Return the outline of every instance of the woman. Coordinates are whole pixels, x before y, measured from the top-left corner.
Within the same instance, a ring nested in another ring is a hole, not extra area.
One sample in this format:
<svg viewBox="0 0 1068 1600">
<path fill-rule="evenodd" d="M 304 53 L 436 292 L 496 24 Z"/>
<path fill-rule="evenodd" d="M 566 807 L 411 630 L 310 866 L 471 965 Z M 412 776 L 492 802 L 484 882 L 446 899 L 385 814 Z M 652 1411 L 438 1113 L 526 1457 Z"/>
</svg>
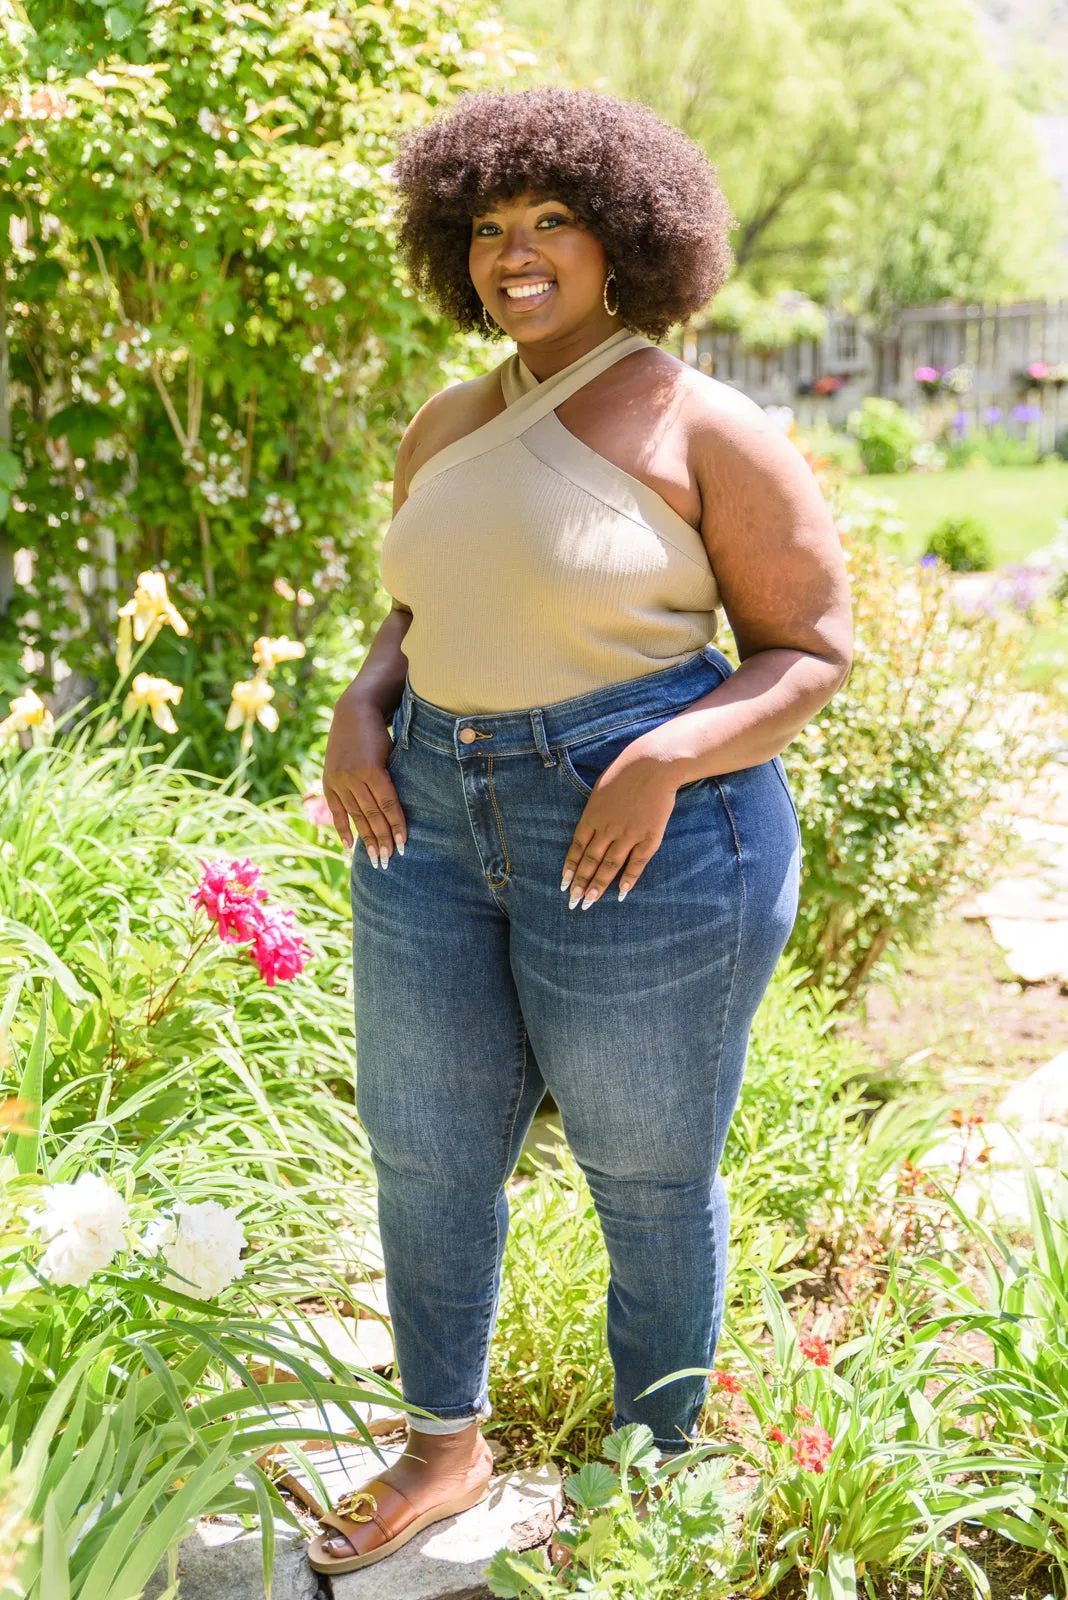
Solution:
<svg viewBox="0 0 1068 1600">
<path fill-rule="evenodd" d="M 488 1363 L 507 1222 L 506 1183 L 547 1085 L 595 1199 L 611 1263 L 607 1318 L 615 1378 L 615 1423 L 647 1422 L 664 1453 L 691 1442 L 707 1386 L 692 1378 L 644 1392 L 672 1371 L 712 1366 L 724 1303 L 728 1213 L 718 1166 L 743 1071 L 751 1021 L 795 920 L 801 836 L 778 754 L 846 680 L 851 656 L 851 615 L 839 542 L 809 467 L 755 404 L 658 349 L 655 340 L 706 304 L 726 275 L 729 212 L 704 154 L 646 109 L 592 93 L 544 89 L 465 97 L 453 112 L 404 137 L 394 171 L 401 198 L 401 245 L 417 287 L 465 329 L 484 325 L 515 340 L 515 352 L 489 374 L 435 394 L 411 420 L 397 453 L 394 510 L 380 569 L 394 603 L 357 677 L 336 704 L 323 786 L 341 839 L 363 841 L 352 862 L 359 1111 L 373 1149 L 389 1304 L 410 1431 L 403 1459 L 345 1502 L 311 1552 L 318 1570 L 341 1572 L 385 1558 L 422 1527 L 478 1501 L 490 1477 Z M 738 643 L 738 670 L 711 642 L 721 604 Z"/>
</svg>

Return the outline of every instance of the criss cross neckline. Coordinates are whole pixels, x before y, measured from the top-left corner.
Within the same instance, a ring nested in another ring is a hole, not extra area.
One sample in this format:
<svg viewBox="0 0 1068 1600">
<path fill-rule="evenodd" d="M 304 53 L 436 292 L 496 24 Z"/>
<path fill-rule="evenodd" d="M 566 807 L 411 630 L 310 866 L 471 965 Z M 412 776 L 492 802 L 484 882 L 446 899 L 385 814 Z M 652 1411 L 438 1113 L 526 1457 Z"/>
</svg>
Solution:
<svg viewBox="0 0 1068 1600">
<path fill-rule="evenodd" d="M 540 381 L 525 367 L 533 386 L 521 379 L 517 370 L 520 363 L 517 351 L 501 367 L 502 390 L 506 401 L 504 410 L 427 458 L 408 482 L 408 496 L 424 483 L 441 472 L 516 438 L 600 373 L 631 352 L 651 346 L 651 340 L 621 328 L 559 371 Z"/>
</svg>

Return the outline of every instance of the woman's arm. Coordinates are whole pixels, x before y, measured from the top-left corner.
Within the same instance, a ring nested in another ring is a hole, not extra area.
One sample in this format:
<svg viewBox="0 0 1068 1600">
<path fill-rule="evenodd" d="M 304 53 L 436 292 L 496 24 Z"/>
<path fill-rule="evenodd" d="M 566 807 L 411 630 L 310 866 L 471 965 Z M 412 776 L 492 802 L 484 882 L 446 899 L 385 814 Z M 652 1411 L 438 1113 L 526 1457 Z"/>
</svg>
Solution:
<svg viewBox="0 0 1068 1600">
<path fill-rule="evenodd" d="M 598 780 L 565 859 L 562 884 L 571 890 L 571 905 L 591 905 L 620 873 L 620 896 L 629 892 L 660 845 L 679 787 L 687 782 L 756 765 L 777 756 L 845 682 L 852 662 L 852 616 L 845 566 L 836 530 L 814 477 L 800 453 L 751 401 L 717 386 L 714 401 L 697 390 L 688 421 L 690 457 L 704 508 L 702 532 L 742 663 L 726 682 L 627 747 Z"/>
<path fill-rule="evenodd" d="M 388 724 L 401 699 L 408 665 L 401 646 L 412 619 L 410 612 L 396 603 L 379 627 L 357 675 L 336 702 L 324 760 L 323 789 L 337 832 L 348 848 L 353 846 L 350 816 L 366 848 L 372 866 L 386 868 L 394 847 L 403 855 L 407 826 L 393 784 L 384 767 L 391 748 Z M 394 516 L 406 498 L 406 476 L 415 422 L 413 418 L 398 450 L 394 480 L 393 512 Z"/>
<path fill-rule="evenodd" d="M 846 570 L 838 535 L 813 473 L 796 447 L 750 401 L 732 394 L 728 405 L 700 418 L 693 427 L 692 450 L 703 505 L 702 533 L 739 654 L 740 666 L 727 682 L 640 742 L 642 753 L 669 762 L 677 788 L 682 783 L 759 764 L 780 753 L 847 680 L 852 660 L 852 614 Z"/>
</svg>

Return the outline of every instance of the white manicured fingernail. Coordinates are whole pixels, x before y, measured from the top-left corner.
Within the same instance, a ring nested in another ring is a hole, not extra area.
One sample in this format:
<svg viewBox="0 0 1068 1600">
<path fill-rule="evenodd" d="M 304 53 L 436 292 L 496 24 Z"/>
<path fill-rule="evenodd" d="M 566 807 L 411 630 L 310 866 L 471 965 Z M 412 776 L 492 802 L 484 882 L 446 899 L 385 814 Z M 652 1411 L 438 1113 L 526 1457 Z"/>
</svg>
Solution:
<svg viewBox="0 0 1068 1600">
<path fill-rule="evenodd" d="M 405 843 L 399 839 L 396 842 L 396 848 L 399 855 L 403 858 L 405 851 Z"/>
<path fill-rule="evenodd" d="M 561 892 L 565 892 L 569 889 L 573 875 L 572 871 L 565 870 L 562 877 L 561 884 Z"/>
<path fill-rule="evenodd" d="M 590 889 L 586 894 L 581 903 L 581 908 L 584 910 L 588 909 L 599 897 L 599 892 L 595 889 Z"/>
<path fill-rule="evenodd" d="M 379 851 L 380 866 L 383 871 L 387 870 L 390 857 L 387 851 L 383 848 Z"/>
<path fill-rule="evenodd" d="M 619 902 L 622 902 L 626 897 L 629 892 L 630 887 L 629 885 L 620 889 L 618 897 Z"/>
<path fill-rule="evenodd" d="M 378 861 L 376 852 L 373 851 L 370 846 L 366 846 L 367 854 L 373 869 L 378 870 Z"/>
<path fill-rule="evenodd" d="M 573 894 L 569 900 L 569 909 L 573 910 L 581 904 L 580 897 L 578 894 Z"/>
</svg>

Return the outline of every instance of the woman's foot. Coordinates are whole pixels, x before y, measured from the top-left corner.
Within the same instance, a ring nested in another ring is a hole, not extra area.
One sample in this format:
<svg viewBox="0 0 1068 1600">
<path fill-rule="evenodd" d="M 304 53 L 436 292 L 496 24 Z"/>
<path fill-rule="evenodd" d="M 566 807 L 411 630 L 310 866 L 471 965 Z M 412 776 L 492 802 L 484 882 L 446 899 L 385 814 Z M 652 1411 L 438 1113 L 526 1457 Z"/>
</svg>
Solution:
<svg viewBox="0 0 1068 1600">
<path fill-rule="evenodd" d="M 443 1435 L 421 1434 L 411 1429 L 404 1454 L 391 1468 L 376 1475 L 373 1482 L 389 1484 L 400 1493 L 413 1509 L 413 1520 L 439 1506 L 459 1499 L 485 1485 L 493 1473 L 493 1459 L 488 1444 L 481 1434 L 480 1425 L 476 1423 L 461 1432 Z M 335 1531 L 323 1538 L 321 1552 L 330 1559 L 347 1559 L 360 1552 L 345 1535 Z M 394 1526 L 394 1533 L 403 1529 Z"/>
</svg>

